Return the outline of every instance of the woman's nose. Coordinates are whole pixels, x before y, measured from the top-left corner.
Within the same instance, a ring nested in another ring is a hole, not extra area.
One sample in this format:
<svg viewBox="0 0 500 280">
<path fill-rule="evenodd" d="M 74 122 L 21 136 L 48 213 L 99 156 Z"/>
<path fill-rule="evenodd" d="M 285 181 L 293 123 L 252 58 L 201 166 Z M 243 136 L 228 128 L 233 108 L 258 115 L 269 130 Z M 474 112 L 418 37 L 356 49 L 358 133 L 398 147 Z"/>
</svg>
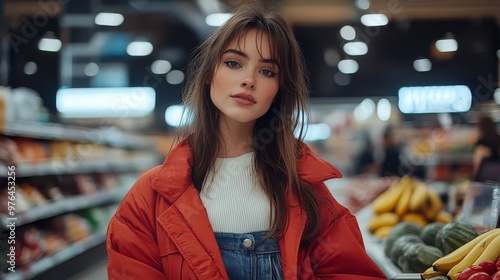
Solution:
<svg viewBox="0 0 500 280">
<path fill-rule="evenodd" d="M 251 80 L 249 79 L 245 79 L 245 80 L 241 82 L 241 86 L 245 88 L 254 89 L 255 87 L 255 83 Z"/>
</svg>

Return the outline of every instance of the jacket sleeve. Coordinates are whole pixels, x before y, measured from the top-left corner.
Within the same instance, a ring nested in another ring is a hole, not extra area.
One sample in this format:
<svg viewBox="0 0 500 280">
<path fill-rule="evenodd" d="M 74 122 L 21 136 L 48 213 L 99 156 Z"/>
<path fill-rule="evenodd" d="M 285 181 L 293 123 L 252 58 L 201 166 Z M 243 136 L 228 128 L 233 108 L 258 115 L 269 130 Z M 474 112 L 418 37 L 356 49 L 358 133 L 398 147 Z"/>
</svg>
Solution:
<svg viewBox="0 0 500 280">
<path fill-rule="evenodd" d="M 320 194 L 329 199 L 333 205 L 334 215 L 332 219 L 324 221 L 319 236 L 310 245 L 308 256 L 315 279 L 365 280 L 386 279 L 387 278 L 368 255 L 365 250 L 361 233 L 356 218 L 351 212 L 336 201 L 323 183 Z"/>
<path fill-rule="evenodd" d="M 150 185 L 151 178 L 153 177 L 153 171 L 149 171 L 141 177 L 124 198 L 108 226 L 106 245 L 108 254 L 108 264 L 107 269 L 108 275 L 108 279 L 149 279 L 156 280 L 165 279 L 160 259 L 158 246 L 156 241 L 154 212 L 155 198 L 155 194 Z"/>
</svg>

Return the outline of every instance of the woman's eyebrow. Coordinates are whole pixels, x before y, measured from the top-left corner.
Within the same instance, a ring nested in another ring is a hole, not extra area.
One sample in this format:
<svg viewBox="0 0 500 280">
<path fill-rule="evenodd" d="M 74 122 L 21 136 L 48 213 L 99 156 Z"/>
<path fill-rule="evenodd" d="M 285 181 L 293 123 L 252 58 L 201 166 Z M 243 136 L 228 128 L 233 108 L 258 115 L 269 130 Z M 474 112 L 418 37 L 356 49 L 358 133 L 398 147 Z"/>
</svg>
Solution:
<svg viewBox="0 0 500 280">
<path fill-rule="evenodd" d="M 234 49 L 228 49 L 223 52 L 223 55 L 227 53 L 233 53 L 237 55 L 241 56 L 246 59 L 249 59 L 248 55 L 241 51 Z M 274 65 L 278 65 L 278 61 L 274 59 L 270 59 L 262 58 L 258 61 L 260 62 L 274 64 Z"/>
</svg>

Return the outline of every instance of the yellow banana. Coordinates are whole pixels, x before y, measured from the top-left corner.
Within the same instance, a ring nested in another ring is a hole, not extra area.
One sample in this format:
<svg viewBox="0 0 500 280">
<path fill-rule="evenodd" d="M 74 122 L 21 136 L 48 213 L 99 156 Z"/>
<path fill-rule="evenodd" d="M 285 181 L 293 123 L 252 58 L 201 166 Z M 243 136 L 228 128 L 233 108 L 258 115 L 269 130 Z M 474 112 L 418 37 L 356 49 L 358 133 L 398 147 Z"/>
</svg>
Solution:
<svg viewBox="0 0 500 280">
<path fill-rule="evenodd" d="M 393 228 L 393 226 L 384 226 L 379 228 L 374 231 L 373 235 L 379 238 L 383 239 L 387 237 L 389 235 Z"/>
<path fill-rule="evenodd" d="M 473 264 L 473 265 L 477 265 L 478 264 L 482 261 L 487 260 L 491 261 L 496 262 L 500 256 L 500 232 L 490 243 L 480 256 L 479 256 Z"/>
<path fill-rule="evenodd" d="M 379 214 L 393 211 L 395 206 L 397 203 L 403 190 L 404 190 L 404 185 L 399 181 L 394 183 L 391 187 L 377 197 L 372 203 L 373 209 L 376 214 Z"/>
<path fill-rule="evenodd" d="M 430 188 L 428 188 L 427 195 L 427 200 L 428 204 L 426 209 L 425 209 L 424 213 L 427 219 L 431 221 L 435 220 L 435 219 L 438 214 L 443 208 L 443 203 L 440 197 L 436 191 Z"/>
<path fill-rule="evenodd" d="M 444 211 L 440 211 L 436 216 L 434 220 L 437 222 L 440 222 L 445 224 L 448 223 L 452 222 L 454 218 L 453 215 L 449 213 Z"/>
<path fill-rule="evenodd" d="M 401 218 L 408 210 L 409 204 L 411 197 L 411 195 L 413 191 L 414 185 L 413 183 L 408 183 L 410 184 L 403 185 L 403 190 L 400 198 L 396 205 L 394 210 L 396 214 L 398 214 Z"/>
<path fill-rule="evenodd" d="M 404 221 L 413 222 L 423 227 L 427 225 L 428 223 L 428 222 L 425 217 L 421 214 L 420 213 L 408 212 L 401 217 L 401 220 Z"/>
<path fill-rule="evenodd" d="M 432 266 L 434 270 L 446 273 L 464 259 L 467 254 L 478 244 L 486 238 L 493 235 L 500 234 L 500 228 L 496 229 L 493 229 L 478 236 L 467 243 L 458 248 L 452 252 L 440 258 L 434 262 Z"/>
<path fill-rule="evenodd" d="M 420 275 L 422 279 L 427 279 L 432 278 L 438 276 L 443 276 L 447 274 L 444 272 L 439 271 L 435 271 L 434 272 L 433 267 L 430 267 L 427 269 Z"/>
<path fill-rule="evenodd" d="M 428 187 L 422 182 L 416 182 L 414 188 L 413 192 L 412 192 L 410 201 L 409 206 L 409 210 L 411 211 L 415 211 L 419 209 L 425 205 L 427 196 Z"/>
<path fill-rule="evenodd" d="M 481 255 L 489 245 L 498 235 L 498 233 L 494 233 L 487 236 L 482 240 L 475 245 L 470 251 L 461 261 L 448 271 L 447 275 L 453 280 L 455 280 L 462 271 L 467 268 L 471 266 Z"/>
<path fill-rule="evenodd" d="M 368 226 L 369 231 L 373 233 L 374 232 L 378 229 L 382 227 L 389 226 L 393 226 L 397 223 L 399 222 L 399 216 L 396 214 L 392 212 L 381 213 L 383 214 L 374 215 L 370 220 Z"/>
</svg>

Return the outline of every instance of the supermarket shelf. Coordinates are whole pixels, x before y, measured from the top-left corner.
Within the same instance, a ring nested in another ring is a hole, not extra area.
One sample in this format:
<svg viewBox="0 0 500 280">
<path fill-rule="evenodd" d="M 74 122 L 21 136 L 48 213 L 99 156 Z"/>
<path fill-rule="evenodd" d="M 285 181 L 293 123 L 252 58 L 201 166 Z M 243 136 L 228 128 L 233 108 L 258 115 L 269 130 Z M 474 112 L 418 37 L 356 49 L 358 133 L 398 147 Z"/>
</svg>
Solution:
<svg viewBox="0 0 500 280">
<path fill-rule="evenodd" d="M 13 218 L 18 218 L 14 221 L 17 227 L 44 219 L 56 216 L 62 214 L 97 206 L 116 202 L 120 202 L 128 190 L 124 188 L 117 188 L 119 189 L 109 191 L 99 192 L 90 196 L 84 195 L 76 197 L 72 197 L 28 210 L 28 211 L 12 217 L 4 214 L 0 216 L 2 223 L 0 230 L 8 230 L 7 225 L 11 222 Z"/>
<path fill-rule="evenodd" d="M 31 264 L 24 269 L 16 268 L 16 272 L 10 273 L 3 275 L 2 279 L 9 280 L 24 280 L 31 279 L 42 273 L 43 273 L 73 258 L 86 252 L 96 246 L 105 242 L 106 238 L 106 228 L 105 228 L 82 240 L 74 243 L 63 249 L 59 252 L 51 256 L 45 257 Z"/>
<path fill-rule="evenodd" d="M 77 160 L 79 159 L 64 161 L 50 161 L 39 163 L 25 163 L 15 164 L 15 177 L 19 178 L 22 177 L 73 174 L 77 174 L 97 172 L 101 173 L 112 172 L 128 172 L 140 170 L 144 168 L 144 166 L 153 166 L 159 163 L 156 156 L 149 156 L 145 156 L 122 159 L 121 158 L 115 159 L 87 160 Z M 0 163 L 0 178 L 8 176 L 8 167 Z"/>
<path fill-rule="evenodd" d="M 373 216 L 373 212 L 372 208 L 370 204 L 356 213 L 356 214 L 365 245 L 366 250 L 368 254 L 389 280 L 421 280 L 420 274 L 416 273 L 405 273 L 400 270 L 390 259 L 385 256 L 383 244 L 379 239 L 374 238 L 371 234 L 367 229 L 367 226 L 371 217 Z"/>
<path fill-rule="evenodd" d="M 110 145 L 116 147 L 135 149 L 150 149 L 154 148 L 154 143 L 148 138 L 140 136 L 127 134 L 120 130 L 108 127 L 94 128 L 71 126 L 53 123 L 25 122 L 12 122 L 6 124 L 5 130 L 1 134 L 8 136 L 26 137 L 30 138 L 52 140 L 63 140 L 99 144 Z"/>
</svg>

